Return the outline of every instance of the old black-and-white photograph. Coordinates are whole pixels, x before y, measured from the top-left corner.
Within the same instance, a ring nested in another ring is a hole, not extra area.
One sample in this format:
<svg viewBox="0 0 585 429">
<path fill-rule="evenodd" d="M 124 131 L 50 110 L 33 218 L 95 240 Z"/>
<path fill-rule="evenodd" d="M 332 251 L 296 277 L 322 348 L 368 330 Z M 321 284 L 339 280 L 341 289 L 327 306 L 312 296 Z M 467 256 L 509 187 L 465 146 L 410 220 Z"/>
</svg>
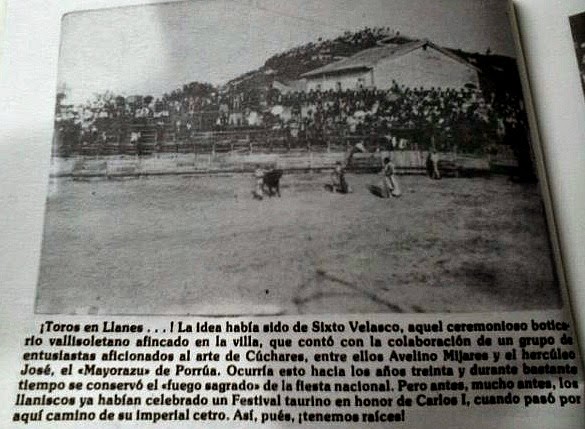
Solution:
<svg viewBox="0 0 585 429">
<path fill-rule="evenodd" d="M 540 189 L 535 172 L 515 56 L 504 0 L 290 0 L 193 1 L 77 12 L 63 16 L 51 168 L 35 312 L 49 314 L 163 314 L 238 315 L 473 312 L 548 309 L 562 306 L 553 264 Z"/>
<path fill-rule="evenodd" d="M 570 24 L 574 43 L 575 52 L 577 59 L 579 69 L 581 84 L 585 95 L 585 12 L 569 17 Z"/>
</svg>

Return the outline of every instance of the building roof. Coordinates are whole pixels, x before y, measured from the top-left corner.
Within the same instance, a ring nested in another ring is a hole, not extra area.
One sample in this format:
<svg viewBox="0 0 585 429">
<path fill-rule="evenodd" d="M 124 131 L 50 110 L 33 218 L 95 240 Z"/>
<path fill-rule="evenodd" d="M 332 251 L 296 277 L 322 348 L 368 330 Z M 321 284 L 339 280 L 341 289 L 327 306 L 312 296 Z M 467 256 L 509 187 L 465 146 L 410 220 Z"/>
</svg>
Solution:
<svg viewBox="0 0 585 429">
<path fill-rule="evenodd" d="M 388 44 L 364 50 L 352 56 L 316 69 L 303 74 L 300 76 L 309 78 L 329 74 L 337 74 L 349 71 L 368 70 L 372 68 L 380 61 L 384 59 L 392 59 L 397 58 L 420 48 L 429 47 L 479 72 L 479 69 L 454 53 L 427 40 L 421 40 L 398 45 L 396 44 Z"/>
</svg>

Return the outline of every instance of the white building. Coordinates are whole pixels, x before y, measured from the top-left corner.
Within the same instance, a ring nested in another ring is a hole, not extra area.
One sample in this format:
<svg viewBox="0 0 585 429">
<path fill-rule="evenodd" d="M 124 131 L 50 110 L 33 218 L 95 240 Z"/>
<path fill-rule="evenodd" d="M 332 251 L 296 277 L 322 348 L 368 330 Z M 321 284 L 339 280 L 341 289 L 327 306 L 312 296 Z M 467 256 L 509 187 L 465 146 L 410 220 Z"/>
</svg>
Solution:
<svg viewBox="0 0 585 429">
<path fill-rule="evenodd" d="M 407 87 L 421 87 L 460 88 L 469 83 L 479 88 L 479 69 L 455 54 L 426 40 L 399 45 L 389 44 L 364 50 L 352 56 L 306 73 L 300 76 L 306 80 L 306 90 L 341 90 L 374 87 L 381 89 L 388 89 L 392 86 L 394 81 Z"/>
</svg>

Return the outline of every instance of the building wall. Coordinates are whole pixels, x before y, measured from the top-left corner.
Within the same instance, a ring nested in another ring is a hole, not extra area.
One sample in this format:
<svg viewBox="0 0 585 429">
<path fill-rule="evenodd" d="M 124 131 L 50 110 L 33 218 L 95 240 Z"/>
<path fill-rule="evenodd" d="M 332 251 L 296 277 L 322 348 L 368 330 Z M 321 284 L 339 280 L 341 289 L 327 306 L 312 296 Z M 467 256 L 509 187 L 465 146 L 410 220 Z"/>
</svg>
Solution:
<svg viewBox="0 0 585 429">
<path fill-rule="evenodd" d="M 363 72 L 353 72 L 335 75 L 313 78 L 307 78 L 306 87 L 306 91 L 315 90 L 320 86 L 321 91 L 338 90 L 338 83 L 341 83 L 341 90 L 352 89 L 357 89 L 360 83 L 360 79 L 363 79 L 363 86 L 367 87 L 372 85 L 371 73 L 368 71 Z"/>
<path fill-rule="evenodd" d="M 387 89 L 391 87 L 394 79 L 400 85 L 408 87 L 423 87 L 460 88 L 469 82 L 479 87 L 479 80 L 477 72 L 473 69 L 432 48 L 425 49 L 420 48 L 397 58 L 380 61 L 374 68 L 374 85 L 380 89 Z"/>
<path fill-rule="evenodd" d="M 359 88 L 360 84 L 366 87 L 374 86 L 379 89 L 389 89 L 392 85 L 394 80 L 400 85 L 408 87 L 423 87 L 460 88 L 469 83 L 475 84 L 479 89 L 479 78 L 477 72 L 473 68 L 469 67 L 430 47 L 426 49 L 420 48 L 397 58 L 382 60 L 374 66 L 373 71 L 355 72 L 349 72 L 341 74 L 306 79 L 306 91 L 317 90 L 319 87 L 322 91 L 337 90 L 339 82 L 342 90 Z"/>
</svg>

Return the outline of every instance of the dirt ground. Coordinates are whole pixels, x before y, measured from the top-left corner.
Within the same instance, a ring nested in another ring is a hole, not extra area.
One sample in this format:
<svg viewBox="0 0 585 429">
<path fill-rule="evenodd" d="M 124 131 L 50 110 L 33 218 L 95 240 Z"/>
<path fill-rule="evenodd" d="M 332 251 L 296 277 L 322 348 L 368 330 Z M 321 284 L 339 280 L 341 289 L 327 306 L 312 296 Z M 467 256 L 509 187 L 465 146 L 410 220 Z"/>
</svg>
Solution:
<svg viewBox="0 0 585 429">
<path fill-rule="evenodd" d="M 347 175 L 354 192 L 344 196 L 323 190 L 330 177 L 324 173 L 284 174 L 281 184 L 282 198 L 251 199 L 254 180 L 250 175 L 177 176 L 149 177 L 118 180 L 75 181 L 71 179 L 52 179 L 48 201 L 36 309 L 38 313 L 81 314 L 297 314 L 301 313 L 462 312 L 524 310 L 560 307 L 560 297 L 553 272 L 541 201 L 536 185 L 514 184 L 504 177 L 432 180 L 421 176 L 400 176 L 403 193 L 401 198 L 381 199 L 370 194 L 366 186 L 380 181 L 377 175 Z"/>
</svg>

